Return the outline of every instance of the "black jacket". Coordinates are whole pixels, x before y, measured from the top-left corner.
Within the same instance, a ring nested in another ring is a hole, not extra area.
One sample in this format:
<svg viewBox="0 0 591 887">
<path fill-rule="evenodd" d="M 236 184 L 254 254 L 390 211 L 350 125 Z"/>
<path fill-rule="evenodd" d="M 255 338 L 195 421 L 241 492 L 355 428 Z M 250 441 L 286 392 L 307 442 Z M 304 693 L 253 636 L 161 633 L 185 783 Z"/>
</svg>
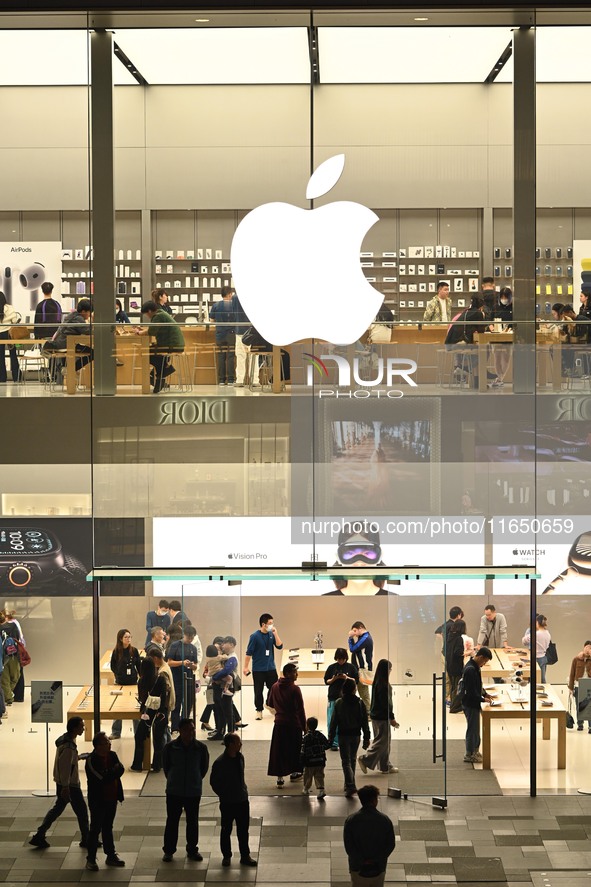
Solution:
<svg viewBox="0 0 591 887">
<path fill-rule="evenodd" d="M 357 872 L 366 877 L 375 877 L 386 870 L 388 858 L 395 848 L 395 837 L 393 825 L 389 817 L 379 811 L 375 807 L 367 805 L 345 820 L 343 836 L 345 849 L 348 856 L 350 871 Z"/>
<path fill-rule="evenodd" d="M 209 767 L 209 751 L 205 744 L 197 740 L 185 747 L 179 737 L 165 746 L 163 751 L 162 762 L 167 781 L 166 786 L 166 794 L 175 796 L 196 797 L 202 797 L 202 781 Z"/>
<path fill-rule="evenodd" d="M 368 745 L 370 736 L 367 713 L 364 703 L 357 695 L 350 697 L 341 698 L 336 700 L 329 728 L 328 740 L 329 744 L 333 746 L 337 729 L 341 735 L 359 736 L 363 731 L 363 743 Z"/>
<path fill-rule="evenodd" d="M 454 632 L 447 633 L 446 652 L 446 670 L 449 675 L 453 677 L 459 677 L 462 675 L 464 666 L 464 642 L 461 634 Z"/>
<path fill-rule="evenodd" d="M 382 685 L 374 683 L 372 686 L 370 716 L 374 720 L 389 721 L 394 719 L 392 699 L 392 688 L 390 684 Z"/>
<path fill-rule="evenodd" d="M 106 764 L 94 750 L 84 764 L 88 783 L 88 803 L 91 808 L 104 802 L 107 788 L 117 779 L 117 800 L 123 803 L 124 797 L 120 776 L 124 773 L 124 768 L 115 752 L 110 751 Z"/>
<path fill-rule="evenodd" d="M 327 685 L 327 680 L 331 679 L 337 674 L 342 674 L 350 676 L 357 682 L 359 678 L 358 668 L 351 663 L 345 662 L 342 666 L 335 662 L 328 667 L 324 676 L 324 681 Z M 341 697 L 342 688 L 346 679 L 333 681 L 328 687 L 328 701 L 333 701 Z"/>
<path fill-rule="evenodd" d="M 225 752 L 213 762 L 210 777 L 210 784 L 215 794 L 219 797 L 220 803 L 240 803 L 248 800 L 248 791 L 244 776 L 245 765 L 243 756 L 240 752 L 233 758 Z"/>
<path fill-rule="evenodd" d="M 457 320 L 452 323 L 446 335 L 445 344 L 459 344 L 463 342 L 469 344 L 473 344 L 473 337 L 475 332 L 484 332 L 485 328 L 485 318 L 481 309 L 468 308 L 460 314 Z"/>
<path fill-rule="evenodd" d="M 465 666 L 462 674 L 463 686 L 462 705 L 467 708 L 476 709 L 480 709 L 483 698 L 481 670 L 474 659 L 469 659 Z"/>
<path fill-rule="evenodd" d="M 138 680 L 141 661 L 139 653 L 137 649 L 131 646 L 123 650 L 120 658 L 116 660 L 116 649 L 113 650 L 110 663 L 110 667 L 115 677 L 116 684 L 123 685 L 132 685 L 137 684 Z"/>
</svg>

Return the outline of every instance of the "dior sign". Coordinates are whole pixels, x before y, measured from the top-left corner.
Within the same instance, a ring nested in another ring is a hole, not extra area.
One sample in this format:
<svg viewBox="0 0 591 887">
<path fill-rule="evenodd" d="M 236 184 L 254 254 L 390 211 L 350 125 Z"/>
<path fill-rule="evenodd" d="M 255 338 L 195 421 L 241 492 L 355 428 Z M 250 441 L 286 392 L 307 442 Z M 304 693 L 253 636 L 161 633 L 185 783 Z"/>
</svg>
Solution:
<svg viewBox="0 0 591 887">
<path fill-rule="evenodd" d="M 185 400 L 177 400 L 168 399 L 160 403 L 158 425 L 184 425 L 207 424 L 224 424 L 228 421 L 227 414 L 228 400 L 199 400 L 195 399 Z"/>
</svg>

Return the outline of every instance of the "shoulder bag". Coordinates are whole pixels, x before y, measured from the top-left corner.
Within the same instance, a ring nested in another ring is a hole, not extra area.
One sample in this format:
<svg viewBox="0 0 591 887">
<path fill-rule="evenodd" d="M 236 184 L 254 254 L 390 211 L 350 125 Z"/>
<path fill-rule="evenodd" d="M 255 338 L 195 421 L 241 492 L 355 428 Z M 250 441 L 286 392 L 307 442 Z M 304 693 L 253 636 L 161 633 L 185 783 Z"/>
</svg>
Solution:
<svg viewBox="0 0 591 887">
<path fill-rule="evenodd" d="M 359 668 L 359 682 L 364 685 L 371 686 L 373 682 L 374 677 L 373 672 L 366 668 Z"/>
<path fill-rule="evenodd" d="M 556 645 L 552 640 L 548 645 L 546 652 L 547 665 L 552 665 L 558 663 L 558 657 Z"/>
<path fill-rule="evenodd" d="M 21 667 L 25 667 L 31 663 L 31 657 L 22 641 L 18 640 L 17 643 L 18 656 Z"/>
</svg>

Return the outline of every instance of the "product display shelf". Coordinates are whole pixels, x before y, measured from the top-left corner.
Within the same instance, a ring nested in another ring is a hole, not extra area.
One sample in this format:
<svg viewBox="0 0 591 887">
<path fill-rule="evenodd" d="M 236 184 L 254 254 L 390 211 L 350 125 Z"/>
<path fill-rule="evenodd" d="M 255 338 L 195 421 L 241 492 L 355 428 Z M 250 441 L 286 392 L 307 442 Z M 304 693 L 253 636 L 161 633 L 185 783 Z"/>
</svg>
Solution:
<svg viewBox="0 0 591 887">
<path fill-rule="evenodd" d="M 114 298 L 118 298 L 122 303 L 123 309 L 130 317 L 135 314 L 139 317 L 142 297 L 141 258 L 139 251 L 121 250 L 116 249 L 114 270 L 115 280 L 115 289 Z M 61 297 L 72 297 L 76 299 L 93 296 L 94 290 L 92 268 L 93 262 L 92 258 L 87 256 L 83 258 L 74 257 L 83 250 L 62 250 Z M 138 307 L 132 307 L 132 302 L 136 303 Z M 72 258 L 67 257 L 67 253 L 71 254 Z M 129 257 L 131 251 L 133 258 Z"/>
<path fill-rule="evenodd" d="M 205 250 L 197 250 L 194 255 L 181 257 L 177 251 L 169 251 L 161 255 L 156 254 L 154 268 L 154 287 L 166 290 L 173 313 L 180 319 L 192 316 L 201 321 L 207 321 L 209 316 L 208 311 L 209 304 L 220 299 L 222 287 L 233 285 L 229 259 L 224 257 L 222 250 L 206 250 L 217 258 L 196 257 L 199 252 L 205 254 Z"/>
<path fill-rule="evenodd" d="M 572 246 L 548 246 L 536 247 L 536 265 L 535 269 L 536 283 L 536 315 L 551 317 L 551 305 L 556 302 L 573 305 L 573 300 L 578 301 L 578 294 L 573 291 L 573 250 Z M 507 286 L 513 288 L 513 248 L 508 246 L 496 246 L 493 251 L 493 273 L 497 289 Z"/>
</svg>

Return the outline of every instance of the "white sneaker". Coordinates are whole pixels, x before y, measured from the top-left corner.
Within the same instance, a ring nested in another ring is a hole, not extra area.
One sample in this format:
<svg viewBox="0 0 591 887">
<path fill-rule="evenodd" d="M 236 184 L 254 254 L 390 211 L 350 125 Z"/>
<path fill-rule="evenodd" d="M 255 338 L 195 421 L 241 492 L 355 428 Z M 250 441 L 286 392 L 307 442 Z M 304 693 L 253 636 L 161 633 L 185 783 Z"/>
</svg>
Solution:
<svg viewBox="0 0 591 887">
<path fill-rule="evenodd" d="M 262 720 L 263 718 L 263 713 L 258 711 L 256 711 L 255 718 L 255 720 Z"/>
<path fill-rule="evenodd" d="M 481 763 L 483 762 L 483 758 L 481 753 L 480 752 L 476 752 L 471 756 L 472 763 Z"/>
<path fill-rule="evenodd" d="M 359 756 L 357 760 L 361 769 L 364 774 L 367 774 L 368 770 L 368 768 L 365 761 L 362 756 Z"/>
</svg>

